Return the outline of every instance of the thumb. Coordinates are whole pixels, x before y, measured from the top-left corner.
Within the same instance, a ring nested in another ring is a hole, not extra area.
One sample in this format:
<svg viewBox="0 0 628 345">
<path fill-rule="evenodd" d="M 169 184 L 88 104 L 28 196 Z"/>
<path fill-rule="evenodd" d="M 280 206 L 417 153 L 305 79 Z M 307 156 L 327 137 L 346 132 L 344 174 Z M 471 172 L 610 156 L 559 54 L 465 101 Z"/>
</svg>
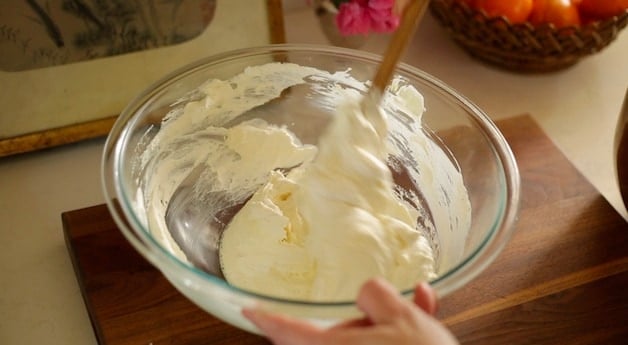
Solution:
<svg viewBox="0 0 628 345">
<path fill-rule="evenodd" d="M 366 282 L 362 287 L 358 295 L 357 302 L 357 306 L 365 313 L 369 320 L 376 324 L 385 323 L 390 323 L 411 306 L 399 293 L 396 288 L 382 278 L 375 278 Z"/>
<path fill-rule="evenodd" d="M 320 337 L 322 330 L 308 323 L 276 314 L 268 313 L 258 309 L 243 309 L 243 315 L 260 329 L 264 335 L 270 339 L 275 345 L 296 345 L 315 344 Z"/>
<path fill-rule="evenodd" d="M 428 314 L 434 316 L 438 308 L 438 299 L 436 293 L 428 283 L 422 282 L 417 285 L 414 292 L 414 303 L 420 308 Z"/>
</svg>

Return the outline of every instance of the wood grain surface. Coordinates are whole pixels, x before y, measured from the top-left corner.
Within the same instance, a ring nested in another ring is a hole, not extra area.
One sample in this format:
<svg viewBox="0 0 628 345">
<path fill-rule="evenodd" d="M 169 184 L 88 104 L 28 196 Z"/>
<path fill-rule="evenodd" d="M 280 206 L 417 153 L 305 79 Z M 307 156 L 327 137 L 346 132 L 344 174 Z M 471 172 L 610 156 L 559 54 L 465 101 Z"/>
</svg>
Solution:
<svg viewBox="0 0 628 345">
<path fill-rule="evenodd" d="M 522 200 L 515 234 L 500 256 L 478 277 L 463 288 L 441 300 L 438 317 L 448 325 L 463 344 L 624 344 L 628 336 L 628 225 L 570 163 L 529 116 L 518 116 L 497 122 L 517 157 L 522 179 Z M 224 323 L 203 312 L 175 290 L 158 271 L 137 254 L 121 235 L 103 204 L 63 213 L 62 217 L 68 248 L 98 341 L 102 345 L 153 344 L 197 345 L 202 344 L 268 344 L 263 338 L 246 333 Z"/>
</svg>

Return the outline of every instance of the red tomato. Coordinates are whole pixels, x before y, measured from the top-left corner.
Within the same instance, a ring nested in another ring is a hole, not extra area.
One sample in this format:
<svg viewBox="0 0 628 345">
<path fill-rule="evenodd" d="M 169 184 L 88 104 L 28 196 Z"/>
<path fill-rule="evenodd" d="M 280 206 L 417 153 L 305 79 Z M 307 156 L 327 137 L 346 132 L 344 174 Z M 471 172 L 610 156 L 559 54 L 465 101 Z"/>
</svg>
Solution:
<svg viewBox="0 0 628 345">
<path fill-rule="evenodd" d="M 490 17 L 497 17 L 502 16 L 508 19 L 512 23 L 521 23 L 527 21 L 529 15 L 530 15 L 533 5 L 533 0 L 511 0 L 507 1 L 501 0 L 475 0 L 474 4 L 475 8 L 482 10 Z"/>
<path fill-rule="evenodd" d="M 621 13 L 627 9 L 628 9 L 628 0 L 581 0 L 579 7 L 579 9 L 583 15 L 599 19 L 603 19 L 608 18 Z"/>
<path fill-rule="evenodd" d="M 560 28 L 570 26 L 578 26 L 581 22 L 577 6 L 570 0 L 535 0 L 533 8 L 529 20 L 531 23 L 537 25 L 545 23 L 551 23 L 555 25 L 555 27 Z"/>
</svg>

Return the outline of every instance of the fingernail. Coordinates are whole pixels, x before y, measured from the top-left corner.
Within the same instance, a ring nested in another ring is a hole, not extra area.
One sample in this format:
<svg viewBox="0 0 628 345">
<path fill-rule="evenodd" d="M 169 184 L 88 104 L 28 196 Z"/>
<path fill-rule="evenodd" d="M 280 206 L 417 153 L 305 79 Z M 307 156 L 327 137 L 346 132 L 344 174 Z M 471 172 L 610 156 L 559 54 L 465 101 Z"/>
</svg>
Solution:
<svg viewBox="0 0 628 345">
<path fill-rule="evenodd" d="M 273 323 L 269 318 L 269 314 L 268 314 L 262 310 L 258 309 L 248 308 L 243 308 L 242 311 L 243 316 L 257 326 L 263 333 L 267 333 L 277 327 Z"/>
<path fill-rule="evenodd" d="M 265 319 L 260 311 L 256 309 L 248 308 L 246 308 L 242 310 L 242 312 L 243 316 L 249 321 L 255 325 L 255 326 L 261 330 L 265 327 L 266 321 L 265 323 Z"/>
<path fill-rule="evenodd" d="M 243 316 L 250 320 L 253 319 L 257 319 L 259 315 L 260 312 L 256 309 L 252 308 L 243 308 L 242 311 Z"/>
</svg>

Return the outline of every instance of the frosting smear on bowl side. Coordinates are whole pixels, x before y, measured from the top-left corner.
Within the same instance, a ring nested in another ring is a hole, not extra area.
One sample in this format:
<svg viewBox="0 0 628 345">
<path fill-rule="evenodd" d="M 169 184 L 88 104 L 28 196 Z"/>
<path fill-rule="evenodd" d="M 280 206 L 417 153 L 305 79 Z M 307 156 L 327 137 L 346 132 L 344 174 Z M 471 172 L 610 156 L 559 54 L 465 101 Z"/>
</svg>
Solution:
<svg viewBox="0 0 628 345">
<path fill-rule="evenodd" d="M 248 290 L 300 300 L 349 300 L 354 298 L 360 286 L 371 277 L 379 276 L 384 277 L 399 288 L 410 288 L 419 280 L 430 280 L 436 277 L 432 250 L 428 241 L 417 228 L 417 216 L 396 196 L 392 174 L 386 163 L 387 155 L 386 147 L 387 129 L 385 118 L 374 103 L 361 108 L 362 103 L 350 100 L 339 105 L 338 112 L 320 140 L 318 153 L 314 160 L 292 170 L 285 176 L 279 172 L 273 172 L 269 182 L 259 189 L 233 219 L 224 232 L 220 251 L 223 272 L 230 283 Z"/>
<path fill-rule="evenodd" d="M 176 161 L 186 160 L 186 171 L 203 163 L 207 168 L 198 182 L 199 189 L 208 188 L 225 192 L 221 199 L 229 199 L 230 205 L 214 205 L 210 212 L 239 203 L 244 205 L 228 223 L 221 236 L 219 253 L 222 272 L 229 283 L 242 289 L 280 298 L 310 301 L 337 301 L 354 299 L 361 285 L 374 276 L 383 277 L 400 289 L 411 289 L 419 281 L 432 279 L 460 254 L 470 222 L 470 207 L 465 187 L 455 164 L 421 129 L 423 98 L 415 88 L 396 77 L 380 104 L 363 95 L 369 84 L 357 81 L 344 72 L 331 73 L 293 64 L 272 63 L 248 68 L 244 73 L 229 81 L 212 81 L 205 85 L 203 100 L 188 103 L 184 109 L 164 122 L 152 145 L 162 152 L 160 166 L 169 166 Z M 242 106 L 242 100 L 225 119 L 224 107 L 247 96 L 247 92 L 233 96 L 234 88 L 223 88 L 224 84 L 232 85 L 237 77 L 240 86 L 247 84 L 246 75 L 258 90 L 264 90 L 259 85 L 265 81 L 276 86 L 267 95 L 257 94 L 256 103 L 264 102 L 276 97 L 281 89 L 302 83 L 308 78 L 328 81 L 316 89 L 336 111 L 316 146 L 301 143 L 298 137 L 284 126 L 279 126 L 260 119 L 247 120 L 226 129 L 220 126 L 256 105 Z M 146 203 L 154 206 L 147 222 L 158 226 L 148 227 L 178 256 L 184 258 L 159 219 L 152 218 L 162 216 L 168 203 L 153 203 L 154 197 L 167 201 L 174 189 L 162 189 L 157 195 L 143 196 Z M 191 137 L 203 133 L 196 145 L 206 145 L 196 150 L 183 151 L 164 161 L 163 152 L 173 152 L 168 148 L 177 141 L 174 136 L 178 132 Z M 179 182 L 186 173 L 170 168 L 161 171 L 168 175 L 152 176 L 145 191 L 151 190 L 150 185 L 175 174 Z M 223 100 L 221 116 L 215 116 L 215 103 L 212 99 Z M 278 71 L 284 84 L 276 81 Z"/>
</svg>

